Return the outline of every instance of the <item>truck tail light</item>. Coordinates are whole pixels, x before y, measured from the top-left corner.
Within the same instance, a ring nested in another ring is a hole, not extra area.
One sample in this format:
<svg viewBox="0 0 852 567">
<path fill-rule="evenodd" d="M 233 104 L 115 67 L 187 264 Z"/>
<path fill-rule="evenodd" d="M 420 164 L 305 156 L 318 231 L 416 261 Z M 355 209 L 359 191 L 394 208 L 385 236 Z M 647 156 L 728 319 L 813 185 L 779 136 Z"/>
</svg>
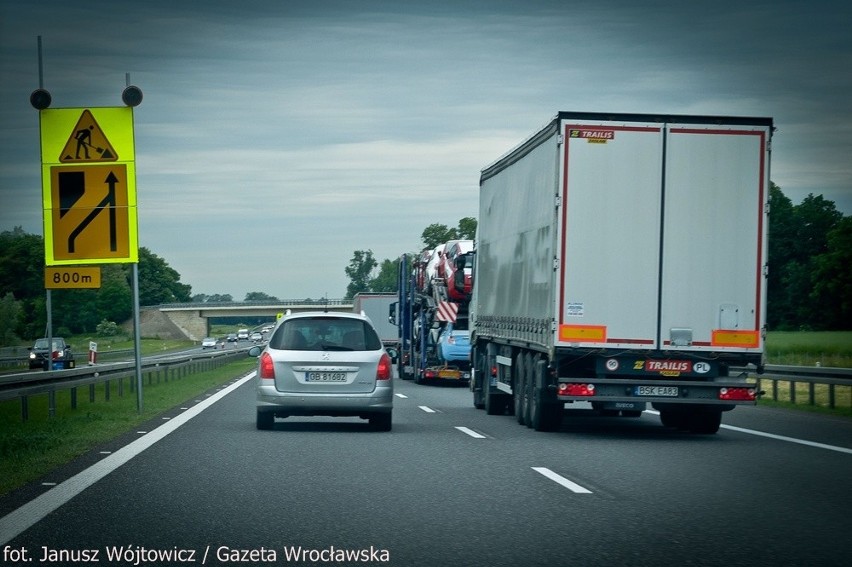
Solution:
<svg viewBox="0 0 852 567">
<path fill-rule="evenodd" d="M 376 378 L 378 380 L 389 380 L 392 375 L 392 365 L 390 357 L 387 353 L 383 353 L 381 358 L 378 364 Z"/>
<path fill-rule="evenodd" d="M 560 383 L 558 389 L 558 395 L 567 396 L 577 396 L 590 397 L 595 395 L 595 384 L 575 383 Z"/>
<path fill-rule="evenodd" d="M 753 388 L 724 388 L 724 387 L 719 390 L 719 399 L 722 400 L 747 401 L 754 401 L 756 398 L 756 390 Z"/>
<path fill-rule="evenodd" d="M 268 352 L 264 352 L 260 358 L 259 371 L 260 369 L 260 379 L 275 379 L 274 363 L 271 357 Z"/>
</svg>

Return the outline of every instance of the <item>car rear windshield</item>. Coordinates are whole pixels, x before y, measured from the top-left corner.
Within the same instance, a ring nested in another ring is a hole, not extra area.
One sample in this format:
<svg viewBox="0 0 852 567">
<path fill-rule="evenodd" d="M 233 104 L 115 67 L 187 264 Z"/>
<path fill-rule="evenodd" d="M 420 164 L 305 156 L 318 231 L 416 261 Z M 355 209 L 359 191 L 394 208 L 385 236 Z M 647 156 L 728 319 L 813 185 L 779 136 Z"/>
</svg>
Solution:
<svg viewBox="0 0 852 567">
<path fill-rule="evenodd" d="M 269 343 L 270 348 L 280 350 L 305 350 L 370 351 L 382 349 L 382 344 L 377 334 L 369 324 L 361 319 L 325 317 L 291 319 L 282 323 L 275 332 Z"/>
</svg>

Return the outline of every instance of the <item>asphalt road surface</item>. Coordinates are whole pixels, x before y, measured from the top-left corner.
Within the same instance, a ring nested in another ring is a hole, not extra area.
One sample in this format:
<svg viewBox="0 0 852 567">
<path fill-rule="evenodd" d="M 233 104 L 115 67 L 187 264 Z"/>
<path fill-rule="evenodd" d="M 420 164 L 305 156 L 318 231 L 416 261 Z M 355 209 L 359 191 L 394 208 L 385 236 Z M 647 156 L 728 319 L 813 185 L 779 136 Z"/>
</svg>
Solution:
<svg viewBox="0 0 852 567">
<path fill-rule="evenodd" d="M 704 436 L 664 429 L 651 411 L 638 418 L 600 417 L 585 409 L 569 409 L 560 432 L 540 433 L 519 425 L 512 416 L 489 416 L 473 407 L 468 389 L 450 385 L 420 385 L 397 380 L 393 432 L 380 433 L 356 418 L 292 418 L 277 421 L 273 431 L 255 430 L 253 379 L 238 380 L 211 396 L 199 398 L 0 501 L 0 565 L 390 565 L 401 566 L 772 565 L 849 565 L 852 550 L 852 421 L 766 408 L 739 408 L 725 415 L 719 434 Z"/>
</svg>

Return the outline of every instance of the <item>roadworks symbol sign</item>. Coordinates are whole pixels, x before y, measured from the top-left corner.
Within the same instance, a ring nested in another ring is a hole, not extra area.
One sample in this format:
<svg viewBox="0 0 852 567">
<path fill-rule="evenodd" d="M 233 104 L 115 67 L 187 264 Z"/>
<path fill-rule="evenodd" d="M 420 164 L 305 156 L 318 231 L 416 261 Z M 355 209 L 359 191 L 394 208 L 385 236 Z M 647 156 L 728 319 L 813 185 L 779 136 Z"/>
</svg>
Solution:
<svg viewBox="0 0 852 567">
<path fill-rule="evenodd" d="M 107 139 L 103 131 L 89 110 L 84 109 L 76 125 L 73 129 L 59 157 L 60 163 L 78 163 L 109 162 L 118 161 L 118 154 Z"/>
</svg>

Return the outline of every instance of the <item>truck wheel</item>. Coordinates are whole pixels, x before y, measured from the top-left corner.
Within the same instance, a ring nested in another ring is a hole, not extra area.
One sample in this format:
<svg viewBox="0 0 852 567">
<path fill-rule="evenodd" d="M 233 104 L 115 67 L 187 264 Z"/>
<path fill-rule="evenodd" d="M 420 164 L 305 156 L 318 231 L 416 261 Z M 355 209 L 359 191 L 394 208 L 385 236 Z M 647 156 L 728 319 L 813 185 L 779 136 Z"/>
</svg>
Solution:
<svg viewBox="0 0 852 567">
<path fill-rule="evenodd" d="M 473 394 L 473 404 L 476 409 L 485 409 L 485 398 L 484 393 L 486 386 L 486 381 L 488 374 L 486 374 L 483 363 L 485 359 L 478 351 L 474 351 L 474 372 L 470 382 L 470 387 Z"/>
<path fill-rule="evenodd" d="M 484 396 L 484 408 L 488 416 L 489 415 L 503 415 L 508 407 L 509 403 L 508 396 L 492 392 L 490 386 L 484 386 L 485 391 Z"/>
<path fill-rule="evenodd" d="M 547 365 L 537 354 L 530 364 L 530 375 L 532 388 L 531 397 L 530 419 L 531 427 L 537 431 L 553 431 L 559 428 L 562 419 L 563 407 L 562 403 L 552 403 L 547 399 L 545 375 Z"/>
<path fill-rule="evenodd" d="M 685 428 L 688 414 L 679 411 L 671 410 L 660 410 L 659 414 L 661 422 L 664 427 L 675 428 Z"/>
<path fill-rule="evenodd" d="M 491 369 L 494 364 L 490 355 L 484 357 L 485 368 L 485 372 L 482 385 L 483 389 L 484 407 L 488 415 L 503 415 L 511 402 L 511 398 L 505 394 L 493 391 L 490 385 L 491 373 Z"/>
<path fill-rule="evenodd" d="M 521 354 L 515 358 L 513 369 L 515 376 L 513 391 L 514 411 L 517 422 L 522 425 L 529 425 L 528 417 L 529 413 L 528 408 L 528 394 L 527 375 L 524 362 L 524 356 Z"/>
<path fill-rule="evenodd" d="M 721 423 L 722 412 L 717 410 L 705 410 L 690 414 L 688 415 L 687 427 L 691 432 L 699 434 L 713 434 L 717 433 L 720 427 Z"/>
<path fill-rule="evenodd" d="M 480 378 L 472 378 L 470 382 L 470 386 L 473 394 L 473 404 L 476 409 L 484 409 L 485 405 L 484 397 L 483 392 L 483 388 Z"/>
</svg>

